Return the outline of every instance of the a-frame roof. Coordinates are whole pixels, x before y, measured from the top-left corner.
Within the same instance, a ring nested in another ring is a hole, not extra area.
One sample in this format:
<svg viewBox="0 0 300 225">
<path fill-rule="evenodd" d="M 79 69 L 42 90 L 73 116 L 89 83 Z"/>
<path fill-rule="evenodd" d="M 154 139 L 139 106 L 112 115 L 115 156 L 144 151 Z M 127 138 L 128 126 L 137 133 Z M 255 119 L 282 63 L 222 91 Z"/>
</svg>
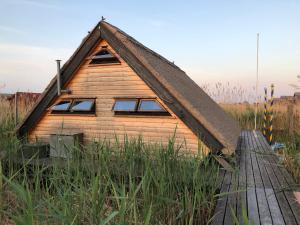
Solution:
<svg viewBox="0 0 300 225">
<path fill-rule="evenodd" d="M 61 72 L 62 86 L 69 81 L 83 62 L 90 52 L 100 40 L 105 39 L 109 44 L 122 58 L 158 96 L 201 140 L 215 152 L 220 150 L 224 153 L 230 154 L 234 152 L 236 147 L 238 138 L 240 133 L 240 129 L 237 123 L 192 80 L 181 69 L 158 54 L 149 49 L 116 27 L 104 21 L 100 21 L 89 35 L 84 39 L 79 47 L 62 68 Z M 53 78 L 37 103 L 22 123 L 18 126 L 17 131 L 19 137 L 24 136 L 42 116 L 49 105 L 57 95 L 56 78 Z"/>
</svg>

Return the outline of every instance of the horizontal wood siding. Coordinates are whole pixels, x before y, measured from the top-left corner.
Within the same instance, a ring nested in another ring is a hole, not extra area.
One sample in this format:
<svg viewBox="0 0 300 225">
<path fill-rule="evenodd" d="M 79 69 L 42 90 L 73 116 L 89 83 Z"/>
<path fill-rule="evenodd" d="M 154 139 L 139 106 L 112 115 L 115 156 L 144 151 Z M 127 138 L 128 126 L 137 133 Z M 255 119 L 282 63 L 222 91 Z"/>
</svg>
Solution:
<svg viewBox="0 0 300 225">
<path fill-rule="evenodd" d="M 65 133 L 83 132 L 85 141 L 104 138 L 113 140 L 116 136 L 122 139 L 126 133 L 129 137 L 137 137 L 141 135 L 145 141 L 153 143 L 160 143 L 167 144 L 170 137 L 172 137 L 176 128 L 176 145 L 184 144 L 184 150 L 197 152 L 198 148 L 198 137 L 158 99 L 162 105 L 169 110 L 172 116 L 115 116 L 112 110 L 115 97 L 157 97 L 155 93 L 151 90 L 118 55 L 121 65 L 105 65 L 93 66 L 89 65 L 90 59 L 86 61 L 77 72 L 73 79 L 65 86 L 73 93 L 68 95 L 64 94 L 54 102 L 58 102 L 61 98 L 76 97 L 92 97 L 96 98 L 96 115 L 83 116 L 67 115 L 52 115 L 47 112 L 31 131 L 29 135 L 30 140 L 40 139 L 42 141 L 48 141 L 49 134 L 60 132 Z M 91 55 L 98 51 L 102 45 L 109 45 L 103 40 Z M 205 149 L 207 152 L 207 147 L 200 143 Z M 112 52 L 116 54 L 112 49 L 108 46 Z"/>
</svg>

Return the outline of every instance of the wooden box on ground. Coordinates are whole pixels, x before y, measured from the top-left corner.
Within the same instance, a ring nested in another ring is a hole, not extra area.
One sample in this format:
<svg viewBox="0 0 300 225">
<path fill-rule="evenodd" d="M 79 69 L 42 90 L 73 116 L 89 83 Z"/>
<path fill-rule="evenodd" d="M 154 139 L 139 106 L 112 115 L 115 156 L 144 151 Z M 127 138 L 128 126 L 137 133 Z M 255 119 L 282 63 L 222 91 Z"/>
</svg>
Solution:
<svg viewBox="0 0 300 225">
<path fill-rule="evenodd" d="M 72 152 L 73 154 L 75 148 L 77 148 L 81 146 L 83 142 L 83 133 L 75 133 L 73 134 L 51 134 L 50 137 L 49 141 L 50 147 L 50 157 L 73 158 L 72 157 Z"/>
<path fill-rule="evenodd" d="M 27 158 L 25 159 L 36 158 L 45 158 L 49 157 L 49 144 L 45 143 L 28 143 L 22 145 L 21 152 L 18 154 L 22 157 Z"/>
</svg>

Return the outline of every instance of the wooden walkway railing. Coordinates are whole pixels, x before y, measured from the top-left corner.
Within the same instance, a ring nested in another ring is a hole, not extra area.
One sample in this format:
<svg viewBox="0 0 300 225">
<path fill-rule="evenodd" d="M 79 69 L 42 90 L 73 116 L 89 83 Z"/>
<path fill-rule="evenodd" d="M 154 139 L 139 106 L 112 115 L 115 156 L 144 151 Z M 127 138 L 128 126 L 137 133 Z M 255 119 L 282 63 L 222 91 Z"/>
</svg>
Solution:
<svg viewBox="0 0 300 225">
<path fill-rule="evenodd" d="M 300 191 L 290 174 L 287 171 L 278 161 L 277 157 L 273 152 L 261 133 L 252 131 L 242 131 L 239 145 L 237 151 L 237 167 L 235 172 L 224 171 L 221 189 L 221 194 L 216 206 L 215 213 L 212 223 L 214 225 L 225 224 L 246 224 L 246 221 L 250 221 L 250 224 L 273 225 L 300 225 L 300 203 L 296 198 L 296 192 Z"/>
</svg>

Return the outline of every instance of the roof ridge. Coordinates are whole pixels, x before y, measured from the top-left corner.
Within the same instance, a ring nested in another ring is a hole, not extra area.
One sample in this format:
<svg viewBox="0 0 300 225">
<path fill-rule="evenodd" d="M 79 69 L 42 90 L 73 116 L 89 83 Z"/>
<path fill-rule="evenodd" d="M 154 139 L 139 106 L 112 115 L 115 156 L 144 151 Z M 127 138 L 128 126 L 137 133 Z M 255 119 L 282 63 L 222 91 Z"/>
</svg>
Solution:
<svg viewBox="0 0 300 225">
<path fill-rule="evenodd" d="M 178 66 L 174 63 L 170 61 L 163 56 L 152 50 L 138 41 L 134 38 L 119 28 L 105 21 L 101 21 L 115 28 L 117 31 L 118 32 L 122 34 L 128 39 L 132 42 L 138 45 L 142 48 L 143 48 L 148 52 L 153 55 L 159 58 L 173 67 L 180 70 L 181 71 L 185 73 L 185 71 L 183 70 Z"/>
</svg>

